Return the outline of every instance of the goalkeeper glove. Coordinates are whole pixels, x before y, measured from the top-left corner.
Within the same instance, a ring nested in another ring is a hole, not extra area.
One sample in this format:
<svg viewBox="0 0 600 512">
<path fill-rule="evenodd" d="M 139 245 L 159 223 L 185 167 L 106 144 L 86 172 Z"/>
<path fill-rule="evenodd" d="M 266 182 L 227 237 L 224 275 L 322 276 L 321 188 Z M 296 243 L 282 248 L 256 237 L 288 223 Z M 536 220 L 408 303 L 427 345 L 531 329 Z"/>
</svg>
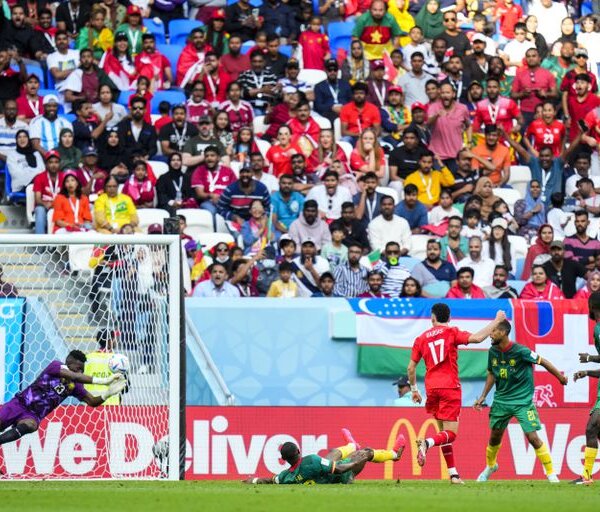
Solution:
<svg viewBox="0 0 600 512">
<path fill-rule="evenodd" d="M 108 385 L 117 380 L 124 377 L 121 373 L 115 373 L 108 377 L 92 377 L 92 384 Z"/>
<path fill-rule="evenodd" d="M 127 384 L 126 380 L 121 374 L 121 378 L 119 378 L 110 383 L 107 389 L 101 393 L 100 397 L 105 401 L 112 396 L 120 394 L 125 388 Z"/>
</svg>

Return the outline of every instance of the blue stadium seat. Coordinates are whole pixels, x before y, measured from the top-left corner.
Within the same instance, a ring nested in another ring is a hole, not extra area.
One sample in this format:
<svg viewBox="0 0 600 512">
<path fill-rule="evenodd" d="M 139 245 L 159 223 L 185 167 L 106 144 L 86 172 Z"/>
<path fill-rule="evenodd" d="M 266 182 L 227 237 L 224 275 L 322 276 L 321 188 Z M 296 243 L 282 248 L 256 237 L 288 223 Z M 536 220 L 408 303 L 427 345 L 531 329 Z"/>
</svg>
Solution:
<svg viewBox="0 0 600 512">
<path fill-rule="evenodd" d="M 512 287 L 516 290 L 519 295 L 528 281 L 522 280 L 508 280 L 507 282 L 508 286 Z"/>
<path fill-rule="evenodd" d="M 263 0 L 250 0 L 249 2 L 252 7 L 259 8 L 263 5 Z"/>
<path fill-rule="evenodd" d="M 25 203 L 26 196 L 25 191 L 17 192 L 12 192 L 12 182 L 10 174 L 7 167 L 4 172 L 5 176 L 4 194 L 10 203 Z"/>
<path fill-rule="evenodd" d="M 587 16 L 585 15 L 593 14 L 593 4 L 591 1 L 587 1 L 582 3 L 581 8 L 581 12 L 582 16 Z"/>
<path fill-rule="evenodd" d="M 52 74 L 48 68 L 46 78 L 46 88 L 50 89 L 54 89 L 55 87 L 55 80 Z"/>
<path fill-rule="evenodd" d="M 165 44 L 166 42 L 165 27 L 163 22 L 157 18 L 144 18 L 143 21 L 144 26 L 147 28 L 148 32 L 154 35 L 156 39 L 156 44 Z M 160 23 L 155 22 L 158 19 Z"/>
<path fill-rule="evenodd" d="M 514 274 L 516 279 L 520 279 L 523 273 L 524 266 L 525 260 L 524 258 L 517 258 L 516 261 L 516 268 Z"/>
<path fill-rule="evenodd" d="M 170 62 L 173 75 L 175 75 L 177 66 L 177 62 L 181 53 L 184 47 L 171 44 L 158 44 L 157 47 L 158 51 L 165 55 Z"/>
<path fill-rule="evenodd" d="M 168 24 L 169 34 L 169 44 L 180 45 L 184 46 L 191 31 L 195 28 L 202 26 L 202 22 L 196 20 L 182 19 L 172 20 Z"/>
<path fill-rule="evenodd" d="M 251 48 L 255 46 L 256 45 L 255 41 L 247 41 L 242 44 L 241 51 L 242 54 L 247 54 Z"/>
<path fill-rule="evenodd" d="M 343 49 L 347 52 L 349 52 L 352 39 L 352 31 L 354 27 L 354 22 L 333 22 L 328 25 L 328 33 L 332 55 L 335 56 L 339 48 Z"/>
<path fill-rule="evenodd" d="M 40 80 L 41 85 L 45 85 L 45 78 L 44 71 L 41 65 L 42 64 L 30 62 L 26 64 L 27 75 L 33 74 L 37 76 Z"/>
<path fill-rule="evenodd" d="M 186 100 L 185 94 L 179 90 L 168 90 L 164 91 L 155 91 L 151 104 L 152 104 L 152 114 L 157 114 L 159 113 L 158 109 L 159 105 L 162 101 L 166 101 L 173 106 L 179 104 L 184 104 Z"/>
<path fill-rule="evenodd" d="M 121 91 L 118 98 L 117 103 L 126 107 L 128 106 L 128 103 L 130 98 L 135 92 L 136 91 L 131 91 L 127 90 L 129 91 Z"/>
<path fill-rule="evenodd" d="M 312 0 L 313 12 L 316 15 L 320 14 L 319 13 L 319 0 Z"/>
<path fill-rule="evenodd" d="M 291 58 L 293 51 L 293 47 L 290 45 L 281 45 L 279 49 L 280 53 L 284 54 L 286 57 Z"/>
</svg>

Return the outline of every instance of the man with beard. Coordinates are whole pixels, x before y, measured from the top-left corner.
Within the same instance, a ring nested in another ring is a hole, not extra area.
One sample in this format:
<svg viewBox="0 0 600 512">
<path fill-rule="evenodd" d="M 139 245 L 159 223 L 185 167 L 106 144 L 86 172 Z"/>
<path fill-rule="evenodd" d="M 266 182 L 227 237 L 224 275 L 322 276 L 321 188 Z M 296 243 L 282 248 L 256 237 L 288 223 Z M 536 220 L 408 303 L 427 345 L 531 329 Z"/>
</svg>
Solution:
<svg viewBox="0 0 600 512">
<path fill-rule="evenodd" d="M 307 200 L 314 199 L 318 204 L 321 217 L 328 221 L 340 219 L 341 215 L 342 205 L 347 202 L 352 202 L 352 196 L 347 188 L 339 185 L 339 178 L 338 173 L 332 170 L 328 170 L 322 176 L 322 184 L 312 188 L 306 196 Z"/>
<path fill-rule="evenodd" d="M 257 151 L 249 154 L 250 164 L 253 174 L 253 179 L 257 180 L 265 185 L 271 195 L 279 189 L 279 181 L 274 175 L 264 172 L 266 167 L 265 166 L 265 160 L 262 154 Z"/>
<path fill-rule="evenodd" d="M 479 157 L 475 157 L 471 151 L 463 148 L 459 152 L 457 156 L 457 170 L 453 173 L 455 180 L 454 184 L 450 188 L 452 198 L 455 203 L 465 203 L 473 192 L 477 181 L 480 177 L 478 170 L 473 168 L 472 163 L 474 159 Z"/>
<path fill-rule="evenodd" d="M 24 8 L 20 5 L 13 5 L 10 10 L 11 14 L 10 20 L 4 16 L 4 9 L 0 9 L 0 47 L 14 47 L 21 57 L 40 60 L 46 55 L 53 51 L 52 46 L 43 38 L 38 36 L 34 30 L 26 24 L 25 19 L 26 17 Z"/>
<path fill-rule="evenodd" d="M 383 194 L 376 191 L 379 181 L 374 172 L 368 172 L 358 180 L 363 183 L 362 191 L 357 193 L 353 197 L 354 206 L 356 206 L 355 213 L 356 218 L 366 227 L 372 220 L 380 214 L 380 207 Z"/>
<path fill-rule="evenodd" d="M 572 196 L 576 197 L 580 197 L 577 185 L 581 178 L 589 178 L 592 182 L 594 190 L 600 190 L 600 176 L 594 176 L 590 175 L 591 163 L 591 156 L 588 152 L 582 151 L 575 156 L 573 167 L 574 174 L 567 178 L 565 185 L 565 196 L 568 197 Z"/>
<path fill-rule="evenodd" d="M 503 60 L 499 56 L 494 56 L 489 60 L 488 79 L 492 78 L 496 78 L 500 87 L 500 96 L 505 97 L 510 97 L 513 83 L 514 77 L 506 75 L 506 66 Z"/>
<path fill-rule="evenodd" d="M 229 53 L 228 53 L 220 58 L 220 66 L 231 78 L 234 81 L 238 79 L 239 75 L 250 67 L 250 59 L 248 54 L 241 54 L 242 40 L 241 36 L 237 34 L 232 34 L 228 41 Z"/>
<path fill-rule="evenodd" d="M 86 2 L 82 2 L 79 0 L 67 0 L 69 1 L 59 3 L 56 9 L 56 23 L 58 31 L 66 31 L 72 39 L 76 39 L 77 36 L 82 28 L 84 28 L 89 19 L 90 15 L 91 3 Z"/>
<path fill-rule="evenodd" d="M 572 86 L 574 94 L 568 94 L 566 100 L 566 110 L 563 106 L 565 117 L 565 123 L 569 128 L 569 143 L 573 141 L 581 131 L 580 122 L 585 120 L 588 113 L 595 111 L 600 104 L 600 98 L 592 92 L 592 83 L 588 73 L 580 73 L 575 76 Z M 564 106 L 564 95 L 563 97 L 563 104 Z"/>
<path fill-rule="evenodd" d="M 368 273 L 367 282 L 368 290 L 364 292 L 357 297 L 361 298 L 390 298 L 390 295 L 382 292 L 382 288 L 384 280 L 384 275 L 379 271 L 373 270 Z"/>
<path fill-rule="evenodd" d="M 226 219 L 234 222 L 241 226 L 244 222 L 250 218 L 250 207 L 253 201 L 258 200 L 262 203 L 264 210 L 270 212 L 270 206 L 271 202 L 269 193 L 266 186 L 252 178 L 252 170 L 248 167 L 243 167 L 239 173 L 239 179 L 227 187 L 220 196 L 217 205 L 217 212 Z"/>
<path fill-rule="evenodd" d="M 370 62 L 370 76 L 367 82 L 367 101 L 373 104 L 380 109 L 386 105 L 388 92 L 392 84 L 384 78 L 385 74 L 385 65 L 383 60 L 378 59 Z"/>
<path fill-rule="evenodd" d="M 468 267 L 474 274 L 471 276 L 471 280 L 479 287 L 483 288 L 492 284 L 495 265 L 493 259 L 482 257 L 482 241 L 480 237 L 474 236 L 469 239 L 468 248 L 468 256 L 458 262 L 456 266 L 458 268 Z"/>
<path fill-rule="evenodd" d="M 483 290 L 487 298 L 496 299 L 518 299 L 518 292 L 507 284 L 509 274 L 507 268 L 503 265 L 496 265 L 494 272 L 492 285 L 483 288 Z"/>
<path fill-rule="evenodd" d="M 251 69 L 244 71 L 239 75 L 238 80 L 242 88 L 244 99 L 250 102 L 256 115 L 262 115 L 266 110 L 268 105 L 272 103 L 278 90 L 277 82 L 277 78 L 270 70 L 266 69 L 265 57 L 260 50 L 255 50 L 251 55 Z"/>
<path fill-rule="evenodd" d="M 217 207 L 221 194 L 231 185 L 235 182 L 237 178 L 232 170 L 228 167 L 224 166 L 219 163 L 219 150 L 217 146 L 210 145 L 203 150 L 204 156 L 203 163 L 196 168 L 191 177 L 191 187 L 194 189 L 196 198 L 200 208 L 209 211 L 213 217 L 213 223 L 216 228 L 216 219 Z"/>
<path fill-rule="evenodd" d="M 428 113 L 429 114 L 428 125 L 431 127 L 432 133 L 431 141 L 429 147 L 432 152 L 441 158 L 445 165 L 452 170 L 456 170 L 456 164 L 455 160 L 456 156 L 463 145 L 463 135 L 466 130 L 467 140 L 471 141 L 472 135 L 469 112 L 466 107 L 456 101 L 454 88 L 449 84 L 442 84 L 440 92 L 441 101 L 431 106 Z"/>
<path fill-rule="evenodd" d="M 311 154 L 314 148 L 318 147 L 318 142 L 321 130 L 320 126 L 316 122 L 311 116 L 311 109 L 308 101 L 300 101 L 294 109 L 295 114 L 287 123 L 292 134 L 292 144 L 296 144 L 303 150 L 304 154 Z"/>
<path fill-rule="evenodd" d="M 62 129 L 67 128 L 73 130 L 72 124 L 66 118 L 57 115 L 59 100 L 55 95 L 50 94 L 43 97 L 43 107 L 44 111 L 43 115 L 34 118 L 30 124 L 29 133 L 33 147 L 37 151 L 43 154 L 59 146 L 59 135 Z"/>
<path fill-rule="evenodd" d="M 390 196 L 384 196 L 381 200 L 381 214 L 371 221 L 368 226 L 368 236 L 372 250 L 378 250 L 383 251 L 389 241 L 394 241 L 400 248 L 398 257 L 407 255 L 410 249 L 410 241 L 411 231 L 408 222 L 403 218 L 394 214 L 394 199 Z"/>
<path fill-rule="evenodd" d="M 69 48 L 69 38 L 67 32 L 58 30 L 55 36 L 56 50 L 48 55 L 47 62 L 48 71 L 53 76 L 55 83 L 55 87 L 59 90 L 63 81 L 68 78 L 70 74 L 78 68 L 80 63 L 80 51 Z"/>
<path fill-rule="evenodd" d="M 342 242 L 345 246 L 350 247 L 351 244 L 357 244 L 362 247 L 364 253 L 368 253 L 370 250 L 369 241 L 365 227 L 357 218 L 355 208 L 353 202 L 346 202 L 342 204 L 342 214 L 340 219 L 336 223 L 344 233 L 345 237 Z"/>
<path fill-rule="evenodd" d="M 196 137 L 199 133 L 197 128 L 186 120 L 186 109 L 184 105 L 177 105 L 172 108 L 172 117 L 173 121 L 163 126 L 159 132 L 158 139 L 160 142 L 163 155 L 168 156 L 174 153 L 182 153 L 186 144 L 192 137 Z"/>
<path fill-rule="evenodd" d="M 445 66 L 446 77 L 441 80 L 440 85 L 445 84 L 450 84 L 454 90 L 457 100 L 465 104 L 466 101 L 469 84 L 471 80 L 463 72 L 463 66 L 461 57 L 457 55 L 453 55 L 449 59 Z"/>
<path fill-rule="evenodd" d="M 400 28 L 396 20 L 390 13 L 386 12 L 386 3 L 382 0 L 373 0 L 368 12 L 363 13 L 356 21 L 352 33 L 352 37 L 359 40 L 363 43 L 365 56 L 370 60 L 381 59 L 386 50 L 390 55 L 394 48 L 399 46 L 398 38 L 403 35 L 406 35 Z"/>
<path fill-rule="evenodd" d="M 405 96 L 405 104 L 412 105 L 417 102 L 425 104 L 429 101 L 426 92 L 426 83 L 432 79 L 432 75 L 425 71 L 423 67 L 425 61 L 423 53 L 417 51 L 412 54 L 410 60 L 412 69 L 400 77 L 398 84 L 404 92 Z"/>
<path fill-rule="evenodd" d="M 580 210 L 575 213 L 575 225 L 576 231 L 575 235 L 564 239 L 564 250 L 571 252 L 573 259 L 590 270 L 593 270 L 595 264 L 596 258 L 600 252 L 600 241 L 593 239 L 586 233 L 590 223 L 588 211 Z"/>
<path fill-rule="evenodd" d="M 207 269 L 210 275 L 210 279 L 198 282 L 192 293 L 192 297 L 209 297 L 213 298 L 222 297 L 240 297 L 240 293 L 237 287 L 228 282 L 228 274 L 227 267 L 221 263 L 215 262 Z"/>
<path fill-rule="evenodd" d="M 294 181 L 293 190 L 301 193 L 306 196 L 313 187 L 319 183 L 319 176 L 315 173 L 306 174 L 306 159 L 303 154 L 292 155 L 291 161 L 293 181 Z"/>
<path fill-rule="evenodd" d="M 490 178 L 495 187 L 502 187 L 507 183 L 510 178 L 510 167 L 511 163 L 510 150 L 504 145 L 499 143 L 499 134 L 497 126 L 493 124 L 485 125 L 484 135 L 484 139 L 471 151 L 474 158 L 472 164 L 474 168 L 479 170 L 482 176 L 486 176 Z"/>
<path fill-rule="evenodd" d="M 315 98 L 314 105 L 314 109 L 317 113 L 333 122 L 338 118 L 343 105 L 349 102 L 352 97 L 352 91 L 349 84 L 346 80 L 338 79 L 339 65 L 335 59 L 328 59 L 325 64 L 325 68 L 327 79 L 317 84 L 314 89 L 314 94 Z"/>
<path fill-rule="evenodd" d="M 367 84 L 358 81 L 352 88 L 352 101 L 344 105 L 340 111 L 341 133 L 343 140 L 355 145 L 358 138 L 363 131 L 367 128 L 373 128 L 378 135 L 381 130 L 381 117 L 379 109 L 374 105 L 366 101 L 366 96 L 368 91 Z"/>
<path fill-rule="evenodd" d="M 411 104 L 412 119 L 408 129 L 415 130 L 419 140 L 423 146 L 428 146 L 431 139 L 431 132 L 427 124 L 426 119 L 427 108 L 424 104 L 417 102 Z"/>
<path fill-rule="evenodd" d="M 299 218 L 305 200 L 302 194 L 293 190 L 294 181 L 292 176 L 288 174 L 282 174 L 279 179 L 279 188 L 277 192 L 272 193 L 271 199 L 273 207 L 272 212 L 272 220 L 274 228 L 281 233 L 287 233 L 292 223 Z"/>
<path fill-rule="evenodd" d="M 286 66 L 288 62 L 288 57 L 279 51 L 280 45 L 280 37 L 273 33 L 267 37 L 267 43 L 266 64 L 267 68 L 279 79 L 284 78 L 285 74 Z M 281 37 L 286 37 L 282 35 Z"/>
<path fill-rule="evenodd" d="M 142 97 L 133 97 L 131 104 L 131 118 L 125 119 L 119 123 L 118 127 L 119 139 L 126 152 L 127 165 L 130 169 L 134 161 L 139 159 L 147 161 L 157 153 L 157 136 L 154 127 L 148 123 L 144 121 L 147 104 L 146 100 Z"/>
<path fill-rule="evenodd" d="M 16 149 L 16 135 L 19 130 L 28 130 L 28 125 L 23 121 L 17 119 L 17 111 L 18 113 L 17 102 L 11 99 L 4 102 L 4 116 L 0 120 L 0 161 L 4 160 L 5 161 L 8 154 Z"/>
<path fill-rule="evenodd" d="M 317 248 L 314 241 L 310 238 L 306 238 L 301 245 L 300 255 L 295 258 L 292 262 L 293 270 L 292 279 L 298 286 L 298 297 L 323 296 L 337 296 L 333 290 L 335 280 L 330 272 L 330 266 L 328 261 L 317 254 Z M 323 294 L 319 294 L 319 284 L 321 284 L 321 278 L 327 274 L 331 279 L 331 288 L 328 286 L 324 287 Z"/>
<path fill-rule="evenodd" d="M 440 239 L 441 251 L 440 257 L 445 260 L 453 264 L 455 268 L 460 260 L 464 259 L 468 252 L 468 239 L 460 235 L 463 223 L 462 217 L 454 216 L 448 219 L 448 230 L 446 235 Z"/>
<path fill-rule="evenodd" d="M 37 38 L 36 46 L 43 52 L 40 56 L 40 60 L 46 60 L 49 54 L 56 50 L 55 35 L 57 31 L 56 27 L 52 27 L 53 15 L 50 9 L 45 8 L 40 10 L 38 16 L 38 24 L 33 27 Z"/>
<path fill-rule="evenodd" d="M 336 266 L 333 273 L 335 282 L 334 293 L 344 297 L 355 297 L 367 291 L 367 278 L 369 270 L 366 266 L 361 265 L 360 260 L 363 254 L 363 248 L 359 243 L 351 242 L 348 246 L 348 260 Z"/>
<path fill-rule="evenodd" d="M 554 77 L 557 84 L 561 84 L 563 79 L 569 70 L 573 68 L 574 64 L 573 59 L 575 51 L 575 43 L 568 41 L 564 41 L 560 49 L 560 55 L 558 56 L 550 55 L 545 58 L 541 66 L 543 68 L 549 71 Z"/>
<path fill-rule="evenodd" d="M 445 29 L 442 33 L 437 36 L 439 39 L 443 39 L 446 43 L 448 48 L 455 56 L 458 55 L 462 56 L 471 54 L 471 44 L 463 31 L 459 28 L 458 24 L 457 13 L 454 11 L 446 11 L 443 15 L 443 22 Z"/>
<path fill-rule="evenodd" d="M 403 104 L 402 99 L 403 92 L 401 87 L 397 86 L 391 86 L 388 90 L 388 103 L 380 109 L 381 113 L 382 125 L 383 130 L 389 134 L 383 139 L 394 146 L 398 145 L 404 131 L 410 125 L 411 117 L 410 110 Z"/>
<path fill-rule="evenodd" d="M 203 28 L 196 28 L 191 31 L 189 41 L 184 48 L 177 62 L 176 71 L 176 82 L 180 87 L 184 88 L 198 80 L 201 80 L 206 68 L 204 66 L 206 53 L 213 50 L 206 42 L 206 36 Z"/>
<path fill-rule="evenodd" d="M 492 125 L 501 126 L 507 134 L 513 132 L 514 123 L 512 122 L 516 120 L 518 126 L 522 125 L 523 121 L 521 113 L 517 104 L 514 100 L 500 95 L 500 83 L 498 79 L 494 77 L 489 77 L 486 83 L 486 92 L 487 98 L 480 101 L 476 104 L 475 116 L 473 127 L 474 132 L 479 132 L 483 126 Z"/>
<path fill-rule="evenodd" d="M 205 98 L 215 110 L 220 104 L 225 101 L 228 87 L 231 79 L 227 73 L 220 68 L 218 56 L 214 51 L 210 50 L 205 53 L 204 62 L 199 74 L 195 77 L 202 80 L 205 87 Z"/>
<path fill-rule="evenodd" d="M 446 295 L 446 298 L 459 299 L 481 299 L 485 298 L 485 294 L 481 288 L 473 283 L 474 271 L 471 267 L 460 266 L 457 272 L 457 280 L 455 285 L 450 288 Z"/>
<path fill-rule="evenodd" d="M 432 42 L 431 53 L 424 64 L 424 71 L 435 78 L 443 71 L 444 67 L 449 58 L 448 53 L 448 49 L 446 41 L 442 38 L 436 37 Z"/>
<path fill-rule="evenodd" d="M 135 67 L 139 76 L 145 76 L 153 85 L 152 90 L 169 90 L 173 81 L 173 74 L 170 62 L 165 56 L 156 50 L 156 43 L 155 36 L 149 32 L 142 35 L 142 52 L 135 57 Z"/>
<path fill-rule="evenodd" d="M 398 243 L 394 241 L 389 241 L 386 244 L 380 261 L 375 265 L 374 270 L 381 273 L 384 278 L 382 287 L 382 291 L 391 297 L 399 297 L 403 287 L 404 282 L 410 275 L 409 270 L 400 263 L 401 249 Z"/>
<path fill-rule="evenodd" d="M 204 161 L 204 152 L 207 147 L 214 146 L 218 148 L 220 157 L 225 154 L 225 149 L 219 139 L 214 136 L 212 131 L 213 125 L 211 117 L 207 115 L 200 118 L 198 123 L 199 129 L 198 134 L 187 141 L 184 146 L 182 156 L 184 166 L 194 168 Z"/>
<path fill-rule="evenodd" d="M 472 43 L 473 53 L 464 58 L 464 73 L 472 80 L 481 82 L 486 79 L 489 67 L 490 56 L 485 53 L 486 47 L 486 37 L 482 34 L 476 33 L 472 39 Z"/>
<path fill-rule="evenodd" d="M 53 207 L 54 201 L 61 189 L 64 175 L 60 170 L 60 156 L 58 151 L 52 150 L 45 153 L 46 166 L 46 170 L 37 175 L 33 181 L 33 188 L 35 204 L 34 214 L 35 218 L 35 234 L 47 234 L 47 213 Z"/>
<path fill-rule="evenodd" d="M 447 282 L 450 287 L 455 286 L 457 277 L 456 270 L 452 264 L 446 261 L 441 258 L 441 245 L 439 241 L 434 239 L 427 240 L 426 253 L 426 259 L 416 264 L 411 271 L 411 276 L 419 282 L 422 287 L 439 282 Z"/>
<path fill-rule="evenodd" d="M 300 246 L 304 240 L 311 239 L 319 251 L 323 245 L 331 240 L 331 234 L 326 222 L 321 219 L 318 214 L 318 205 L 316 201 L 312 200 L 308 200 L 304 202 L 302 214 L 294 221 L 289 225 L 289 236 L 296 244 L 296 246 Z"/>
</svg>

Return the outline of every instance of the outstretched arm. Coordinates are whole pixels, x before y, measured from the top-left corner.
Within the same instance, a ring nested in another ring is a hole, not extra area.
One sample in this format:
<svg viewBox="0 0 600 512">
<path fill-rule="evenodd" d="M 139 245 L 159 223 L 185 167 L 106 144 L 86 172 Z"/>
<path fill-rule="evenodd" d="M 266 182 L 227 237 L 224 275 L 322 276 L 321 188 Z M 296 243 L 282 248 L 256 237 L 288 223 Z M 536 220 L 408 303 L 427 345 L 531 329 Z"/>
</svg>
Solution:
<svg viewBox="0 0 600 512">
<path fill-rule="evenodd" d="M 600 379 L 600 370 L 585 370 L 583 371 L 579 371 L 575 373 L 573 378 L 575 382 L 576 381 L 580 379 L 585 377 L 598 378 Z"/>
<path fill-rule="evenodd" d="M 586 363 L 590 362 L 595 363 L 600 363 L 600 355 L 592 355 L 585 353 L 579 353 L 579 359 L 580 363 Z"/>
<path fill-rule="evenodd" d="M 60 368 L 60 377 L 67 379 L 73 382 L 77 382 L 85 384 L 100 384 L 107 385 L 118 379 L 122 377 L 122 375 L 117 373 L 105 378 L 98 377 L 94 377 L 81 373 L 77 373 L 72 371 L 67 368 Z"/>
<path fill-rule="evenodd" d="M 499 310 L 496 314 L 496 318 L 485 327 L 479 331 L 470 335 L 470 336 L 467 342 L 471 344 L 476 343 L 480 343 L 486 339 L 492 332 L 495 327 L 507 318 L 503 310 Z"/>
<path fill-rule="evenodd" d="M 113 396 L 121 393 L 125 388 L 127 384 L 127 380 L 120 374 L 114 374 L 118 377 L 110 384 L 107 387 L 100 395 L 96 396 L 88 392 L 87 391 L 85 395 L 82 399 L 83 402 L 92 407 L 97 407 L 101 405 L 109 398 Z"/>
<path fill-rule="evenodd" d="M 369 456 L 368 451 L 364 451 L 357 455 L 353 455 L 354 459 L 350 462 L 340 464 L 336 463 L 333 472 L 335 474 L 342 474 L 353 470 L 368 461 Z"/>
<path fill-rule="evenodd" d="M 492 372 L 488 371 L 485 384 L 482 393 L 479 398 L 475 401 L 474 408 L 477 410 L 481 410 L 487 396 L 495 384 L 495 380 Z"/>
<path fill-rule="evenodd" d="M 265 478 L 253 477 L 249 477 L 244 480 L 242 480 L 242 483 L 249 484 L 274 484 L 274 478 Z"/>
<path fill-rule="evenodd" d="M 539 364 L 543 367 L 557 379 L 564 387 L 568 382 L 568 378 L 561 373 L 551 362 L 541 357 Z"/>
</svg>

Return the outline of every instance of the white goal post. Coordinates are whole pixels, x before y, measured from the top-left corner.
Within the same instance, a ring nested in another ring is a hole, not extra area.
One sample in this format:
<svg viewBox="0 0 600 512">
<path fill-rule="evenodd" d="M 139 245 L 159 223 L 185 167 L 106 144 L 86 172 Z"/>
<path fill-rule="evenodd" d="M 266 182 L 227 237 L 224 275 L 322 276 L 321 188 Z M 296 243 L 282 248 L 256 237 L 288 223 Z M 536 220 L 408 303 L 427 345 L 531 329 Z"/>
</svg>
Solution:
<svg viewBox="0 0 600 512">
<path fill-rule="evenodd" d="M 126 391 L 109 404 L 93 408 L 69 397 L 42 421 L 37 431 L 0 446 L 0 479 L 183 479 L 185 447 L 185 340 L 183 299 L 181 279 L 181 241 L 179 235 L 102 235 L 95 233 L 46 235 L 0 234 L 0 403 L 5 404 L 31 384 L 47 365 L 56 360 L 64 361 L 70 350 L 79 350 L 87 354 L 86 373 L 97 375 L 98 366 L 92 367 L 94 360 L 108 370 L 111 347 L 101 350 L 98 339 L 116 343 L 112 352 L 125 354 L 131 363 Z M 103 390 L 89 388 L 88 392 L 98 395 Z"/>
</svg>

